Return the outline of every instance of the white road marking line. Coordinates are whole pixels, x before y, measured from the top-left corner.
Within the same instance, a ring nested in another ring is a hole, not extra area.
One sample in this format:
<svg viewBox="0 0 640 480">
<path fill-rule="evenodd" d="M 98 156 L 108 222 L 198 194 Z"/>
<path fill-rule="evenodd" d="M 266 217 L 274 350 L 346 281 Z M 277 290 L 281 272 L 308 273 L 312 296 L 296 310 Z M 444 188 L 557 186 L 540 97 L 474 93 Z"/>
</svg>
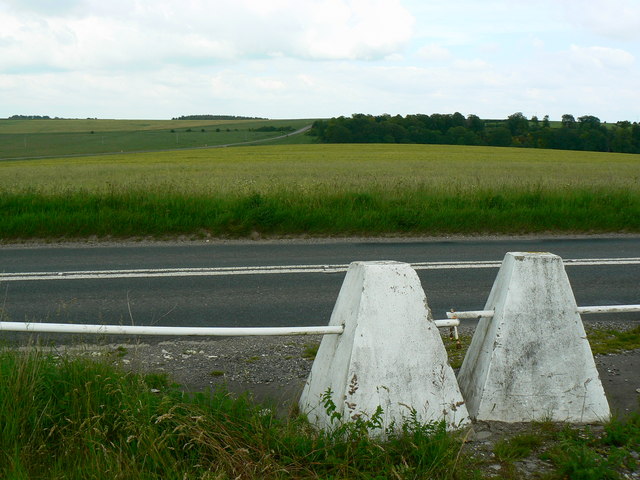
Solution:
<svg viewBox="0 0 640 480">
<path fill-rule="evenodd" d="M 89 280 L 131 278 L 179 277 L 242 275 L 261 275 L 311 273 L 345 273 L 349 265 L 343 263 L 334 265 L 295 265 L 273 266 L 221 267 L 197 268 L 136 269 L 126 270 L 67 271 L 59 272 L 30 272 L 0 273 L 0 282 L 67 280 Z M 420 262 L 411 264 L 415 270 L 476 269 L 481 268 L 499 268 L 502 261 L 466 261 L 464 262 Z M 565 266 L 633 265 L 640 264 L 640 257 L 631 258 L 575 259 L 564 259 Z"/>
</svg>

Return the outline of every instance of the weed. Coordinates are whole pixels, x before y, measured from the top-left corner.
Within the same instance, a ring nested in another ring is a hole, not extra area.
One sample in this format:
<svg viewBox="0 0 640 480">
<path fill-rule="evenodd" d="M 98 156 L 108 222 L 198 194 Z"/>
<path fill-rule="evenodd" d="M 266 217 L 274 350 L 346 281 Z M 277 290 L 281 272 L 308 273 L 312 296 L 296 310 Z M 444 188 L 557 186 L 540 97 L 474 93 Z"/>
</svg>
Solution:
<svg viewBox="0 0 640 480">
<path fill-rule="evenodd" d="M 443 339 L 448 356 L 449 362 L 452 368 L 456 369 L 461 367 L 465 355 L 471 342 L 472 335 L 459 335 L 460 344 L 456 344 L 455 340 L 448 339 Z"/>
<path fill-rule="evenodd" d="M 503 461 L 510 461 L 517 460 L 528 457 L 532 451 L 542 446 L 543 440 L 540 435 L 528 434 L 521 434 L 510 438 L 497 442 L 494 448 L 494 452 L 498 460 Z"/>
<path fill-rule="evenodd" d="M 119 358 L 121 358 L 127 355 L 128 351 L 128 350 L 126 347 L 122 346 L 118 346 L 113 353 Z"/>
<path fill-rule="evenodd" d="M 214 377 L 220 377 L 225 375 L 225 372 L 220 370 L 215 370 L 210 372 L 210 375 Z"/>
<path fill-rule="evenodd" d="M 302 357 L 306 359 L 312 360 L 316 357 L 319 347 L 319 343 L 306 343 L 303 348 Z"/>
</svg>

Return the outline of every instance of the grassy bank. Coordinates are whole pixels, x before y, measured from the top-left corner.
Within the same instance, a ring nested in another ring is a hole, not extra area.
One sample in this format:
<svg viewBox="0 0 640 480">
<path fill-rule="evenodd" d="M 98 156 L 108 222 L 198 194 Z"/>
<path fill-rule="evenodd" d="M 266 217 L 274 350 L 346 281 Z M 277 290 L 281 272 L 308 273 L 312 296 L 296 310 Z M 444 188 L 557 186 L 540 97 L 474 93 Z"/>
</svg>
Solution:
<svg viewBox="0 0 640 480">
<path fill-rule="evenodd" d="M 271 235 L 301 234 L 324 235 L 448 234 L 558 232 L 640 232 L 640 160 L 637 155 L 608 154 L 481 147 L 394 145 L 290 145 L 198 151 L 63 159 L 0 162 L 0 237 L 4 239 L 51 237 L 174 235 L 246 236 L 253 232 Z"/>
<path fill-rule="evenodd" d="M 348 424 L 333 432 L 322 433 L 313 429 L 302 416 L 292 414 L 285 418 L 279 417 L 269 408 L 255 404 L 246 397 L 235 398 L 223 391 L 186 395 L 164 375 L 128 373 L 107 362 L 49 355 L 35 348 L 26 353 L 0 350 L 0 478 L 85 479 L 282 479 L 286 478 L 377 479 L 478 479 L 496 475 L 498 466 L 500 478 L 520 478 L 514 462 L 531 457 L 546 460 L 547 479 L 617 479 L 637 468 L 635 454 L 640 446 L 640 417 L 632 414 L 626 421 L 614 420 L 595 430 L 540 422 L 496 442 L 490 457 L 476 455 L 473 449 L 463 443 L 467 432 L 447 433 L 441 424 L 421 425 L 409 419 L 402 430 L 384 442 L 371 439 L 364 431 L 374 423 L 364 420 Z"/>
</svg>

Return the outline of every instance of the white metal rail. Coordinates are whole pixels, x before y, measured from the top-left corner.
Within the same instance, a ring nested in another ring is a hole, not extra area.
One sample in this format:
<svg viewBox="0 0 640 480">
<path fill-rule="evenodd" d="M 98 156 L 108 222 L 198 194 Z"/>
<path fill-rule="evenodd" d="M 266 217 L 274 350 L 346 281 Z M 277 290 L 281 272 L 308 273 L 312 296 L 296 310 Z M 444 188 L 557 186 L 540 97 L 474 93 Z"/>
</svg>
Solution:
<svg viewBox="0 0 640 480">
<path fill-rule="evenodd" d="M 314 335 L 343 334 L 344 326 L 279 327 L 181 327 L 147 326 L 108 325 L 72 324 L 15 322 L 0 322 L 0 331 L 24 332 L 33 333 L 65 333 L 118 335 L 179 336 L 259 336 Z M 435 320 L 437 327 L 450 327 L 459 325 L 459 320 Z"/>
<path fill-rule="evenodd" d="M 456 325 L 451 325 L 451 339 L 455 338 L 458 348 L 461 347 L 457 328 L 460 319 L 469 319 L 492 318 L 494 315 L 494 310 L 460 311 L 458 312 L 452 309 L 447 315 L 448 319 L 459 321 Z M 578 307 L 576 311 L 580 314 L 614 313 L 621 313 L 640 312 L 640 305 L 617 305 L 615 306 L 596 306 Z M 439 320 L 438 322 L 444 322 L 444 320 Z"/>
<path fill-rule="evenodd" d="M 616 313 L 625 313 L 640 312 L 640 304 L 634 305 L 622 305 L 600 306 L 595 306 L 577 307 L 577 312 L 580 314 Z M 457 312 L 459 311 L 452 310 L 451 312 L 447 312 L 447 317 L 450 319 L 468 319 L 491 318 L 494 316 L 494 310 L 463 311 Z"/>
<path fill-rule="evenodd" d="M 0 331 L 5 331 L 39 333 L 73 333 L 96 334 L 125 335 L 187 336 L 265 336 L 288 335 L 307 335 L 342 334 L 345 328 L 341 326 L 287 327 L 176 327 L 150 326 L 104 325 L 44 323 L 10 322 L 0 322 Z"/>
<path fill-rule="evenodd" d="M 594 306 L 578 307 L 578 313 L 581 314 L 614 313 L 623 313 L 640 312 L 640 305 L 617 305 L 615 306 Z"/>
</svg>

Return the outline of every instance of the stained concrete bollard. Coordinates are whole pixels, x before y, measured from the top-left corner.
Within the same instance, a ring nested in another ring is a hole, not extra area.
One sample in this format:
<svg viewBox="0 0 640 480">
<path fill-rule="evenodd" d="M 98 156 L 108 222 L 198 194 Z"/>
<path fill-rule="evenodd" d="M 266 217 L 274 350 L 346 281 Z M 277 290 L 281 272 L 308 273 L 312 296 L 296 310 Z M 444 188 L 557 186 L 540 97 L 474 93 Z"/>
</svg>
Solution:
<svg viewBox="0 0 640 480">
<path fill-rule="evenodd" d="M 379 406 L 384 410 L 381 418 L 384 429 L 393 425 L 399 428 L 415 409 L 416 420 L 423 423 L 445 420 L 449 428 L 456 428 L 470 421 L 439 332 L 433 321 L 419 278 L 409 264 L 393 262 L 354 262 L 349 267 L 330 320 L 330 325 L 344 325 L 344 334 L 323 337 L 299 403 L 302 412 L 306 413 L 311 422 L 322 429 L 331 429 L 334 425 L 322 399 L 329 390 L 331 400 L 343 420 L 364 419 L 371 418 Z M 383 430 L 369 432 L 375 436 L 384 436 Z"/>
<path fill-rule="evenodd" d="M 495 310 L 493 318 L 482 318 L 478 325 L 458 376 L 458 381 L 471 417 L 477 420 L 490 420 L 512 422 L 547 420 L 583 423 L 606 420 L 610 415 L 610 411 L 570 284 L 561 258 L 549 253 L 524 253 L 512 252 L 506 254 L 484 310 Z"/>
</svg>

